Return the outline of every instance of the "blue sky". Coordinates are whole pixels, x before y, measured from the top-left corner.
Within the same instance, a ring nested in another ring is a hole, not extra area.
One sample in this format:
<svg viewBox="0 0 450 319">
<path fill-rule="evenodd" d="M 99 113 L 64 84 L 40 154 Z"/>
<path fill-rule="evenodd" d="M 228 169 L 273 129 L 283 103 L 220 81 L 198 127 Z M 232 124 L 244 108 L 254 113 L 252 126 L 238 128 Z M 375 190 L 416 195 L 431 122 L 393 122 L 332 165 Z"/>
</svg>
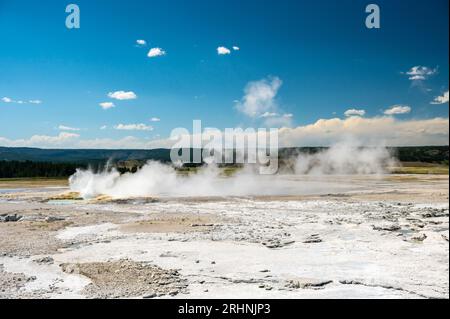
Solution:
<svg viewBox="0 0 450 319">
<path fill-rule="evenodd" d="M 0 0 L 0 142 L 2 146 L 83 147 L 71 139 L 66 143 L 52 139 L 64 132 L 72 134 L 75 140 L 104 141 L 104 147 L 126 147 L 126 137 L 131 138 L 136 148 L 143 144 L 136 142 L 164 139 L 174 127 L 192 127 L 192 119 L 201 119 L 204 125 L 217 128 L 277 125 L 294 128 L 303 128 L 320 120 L 340 119 L 342 128 L 348 120 L 366 125 L 362 120 L 391 120 L 396 125 L 415 123 L 414 130 L 428 130 L 428 125 L 441 125 L 436 133 L 426 138 L 423 143 L 448 140 L 448 1 L 363 1 L 355 0 L 332 1 L 190 0 L 147 1 L 133 0 L 124 1 L 74 0 L 81 10 L 81 28 L 68 30 L 65 25 L 67 1 L 44 1 Z M 377 3 L 381 10 L 381 29 L 365 28 L 365 6 L 370 3 Z M 252 93 L 268 89 L 272 96 L 255 101 L 258 112 L 251 115 L 245 110 Z M 108 92 L 133 92 L 137 99 L 119 100 L 109 97 Z M 147 57 L 151 48 L 161 48 L 166 55 Z M 230 54 L 218 54 L 217 48 L 223 46 L 230 50 Z M 114 103 L 115 107 L 105 110 L 98 103 Z M 383 114 L 395 106 L 400 114 Z M 408 144 L 413 135 L 400 139 L 399 143 Z M 307 137 L 312 145 L 326 142 Z M 139 39 L 146 40 L 146 45 L 137 45 Z M 431 104 L 437 97 L 440 104 Z M 147 127 L 153 130 L 137 130 Z"/>
</svg>

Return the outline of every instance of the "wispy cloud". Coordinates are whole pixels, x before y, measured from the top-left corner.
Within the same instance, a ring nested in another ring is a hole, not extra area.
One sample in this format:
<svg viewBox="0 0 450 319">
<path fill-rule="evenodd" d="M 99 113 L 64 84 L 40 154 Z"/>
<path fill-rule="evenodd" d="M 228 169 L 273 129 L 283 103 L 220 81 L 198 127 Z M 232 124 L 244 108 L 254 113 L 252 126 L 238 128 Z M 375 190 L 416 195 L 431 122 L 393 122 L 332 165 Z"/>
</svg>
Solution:
<svg viewBox="0 0 450 319">
<path fill-rule="evenodd" d="M 108 93 L 108 97 L 119 100 L 129 100 L 136 99 L 137 97 L 137 96 L 134 92 L 130 91 L 126 92 L 127 91 L 115 91 L 117 92 L 112 92 Z"/>
<path fill-rule="evenodd" d="M 77 128 L 63 125 L 59 125 L 58 128 L 59 130 L 66 131 L 80 131 L 80 128 Z"/>
<path fill-rule="evenodd" d="M 266 112 L 260 115 L 261 118 L 266 118 L 279 116 L 279 114 L 274 112 Z"/>
<path fill-rule="evenodd" d="M 217 49 L 218 56 L 219 55 L 227 55 L 231 53 L 230 49 L 227 49 L 229 48 L 223 46 L 219 46 Z"/>
<path fill-rule="evenodd" d="M 231 47 L 234 49 L 232 50 L 239 51 L 240 49 L 240 47 L 236 46 Z"/>
<path fill-rule="evenodd" d="M 366 113 L 366 111 L 362 109 L 349 109 L 345 111 L 344 114 L 346 117 L 359 116 L 364 116 Z"/>
<path fill-rule="evenodd" d="M 160 122 L 161 120 L 161 119 L 157 117 L 154 117 L 150 118 L 150 121 L 153 122 Z"/>
<path fill-rule="evenodd" d="M 72 145 L 72 143 L 81 136 L 79 134 L 66 132 L 60 132 L 58 136 L 38 135 L 34 135 L 27 139 L 10 140 L 2 137 L 0 137 L 0 145 L 8 146 L 27 147 L 65 147 L 68 145 Z"/>
<path fill-rule="evenodd" d="M 387 115 L 393 115 L 406 114 L 411 112 L 411 108 L 410 106 L 402 105 L 395 105 L 390 108 L 384 111 L 384 114 Z"/>
<path fill-rule="evenodd" d="M 435 97 L 431 104 L 444 104 L 449 102 L 449 91 L 447 91 L 443 93 L 443 95 Z"/>
<path fill-rule="evenodd" d="M 112 108 L 116 107 L 114 106 L 116 105 L 112 102 L 103 102 L 98 104 L 100 105 L 102 109 L 106 110 Z"/>
<path fill-rule="evenodd" d="M 410 70 L 404 73 L 408 76 L 409 80 L 417 82 L 418 81 L 423 81 L 436 74 L 438 70 L 438 68 L 431 68 L 426 66 L 422 66 L 418 65 L 420 66 L 415 66 L 410 69 Z"/>
<path fill-rule="evenodd" d="M 165 52 L 162 48 L 156 47 L 150 49 L 147 55 L 149 58 L 153 58 L 155 57 L 162 56 L 166 55 L 166 50 Z"/>
<path fill-rule="evenodd" d="M 258 81 L 249 82 L 244 89 L 244 95 L 242 99 L 234 101 L 236 109 L 251 119 L 263 119 L 262 125 L 273 128 L 286 126 L 291 128 L 292 124 L 293 114 L 287 113 L 283 113 L 277 102 L 276 97 L 282 84 L 281 78 L 275 77 L 269 77 Z"/>
<path fill-rule="evenodd" d="M 134 131 L 132 130 L 141 131 L 152 131 L 153 129 L 153 127 L 141 123 L 139 124 L 119 124 L 113 127 L 117 130 L 121 130 Z"/>
<path fill-rule="evenodd" d="M 5 103 L 25 104 L 40 104 L 43 102 L 40 100 L 35 99 L 26 101 L 22 100 L 15 100 L 9 97 L 5 97 L 1 98 L 1 101 Z"/>
<path fill-rule="evenodd" d="M 236 106 L 237 110 L 250 117 L 255 118 L 260 117 L 265 114 L 277 113 L 278 106 L 275 99 L 282 84 L 282 80 L 277 77 L 270 77 L 268 78 L 257 81 L 249 82 L 244 89 L 244 95 L 241 101 L 236 101 Z"/>
</svg>

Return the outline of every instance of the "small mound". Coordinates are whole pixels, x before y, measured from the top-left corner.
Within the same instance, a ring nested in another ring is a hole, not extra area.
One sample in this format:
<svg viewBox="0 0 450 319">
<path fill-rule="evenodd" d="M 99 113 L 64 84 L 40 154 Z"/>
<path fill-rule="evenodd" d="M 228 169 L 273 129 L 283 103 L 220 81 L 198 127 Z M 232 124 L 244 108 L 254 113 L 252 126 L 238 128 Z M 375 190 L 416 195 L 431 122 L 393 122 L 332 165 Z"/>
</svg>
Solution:
<svg viewBox="0 0 450 319">
<path fill-rule="evenodd" d="M 84 288 L 84 294 L 91 298 L 115 298 L 156 297 L 166 295 L 175 295 L 179 293 L 186 293 L 187 281 L 181 277 L 177 270 L 166 270 L 154 265 L 144 262 L 137 262 L 127 259 L 117 261 L 88 263 L 64 264 L 59 265 L 65 273 L 79 274 L 89 278 L 93 282 Z"/>
</svg>

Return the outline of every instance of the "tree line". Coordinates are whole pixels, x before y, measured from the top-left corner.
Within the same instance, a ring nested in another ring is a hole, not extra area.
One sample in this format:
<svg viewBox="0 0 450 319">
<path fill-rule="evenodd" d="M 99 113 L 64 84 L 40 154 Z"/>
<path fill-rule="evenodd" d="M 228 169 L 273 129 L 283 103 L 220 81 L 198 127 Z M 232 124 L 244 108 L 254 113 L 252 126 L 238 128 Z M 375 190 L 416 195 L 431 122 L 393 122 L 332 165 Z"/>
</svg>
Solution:
<svg viewBox="0 0 450 319">
<path fill-rule="evenodd" d="M 15 178 L 38 177 L 67 177 L 75 173 L 76 169 L 80 168 L 80 164 L 70 163 L 60 163 L 44 162 L 22 161 L 0 161 L 0 178 Z"/>
</svg>

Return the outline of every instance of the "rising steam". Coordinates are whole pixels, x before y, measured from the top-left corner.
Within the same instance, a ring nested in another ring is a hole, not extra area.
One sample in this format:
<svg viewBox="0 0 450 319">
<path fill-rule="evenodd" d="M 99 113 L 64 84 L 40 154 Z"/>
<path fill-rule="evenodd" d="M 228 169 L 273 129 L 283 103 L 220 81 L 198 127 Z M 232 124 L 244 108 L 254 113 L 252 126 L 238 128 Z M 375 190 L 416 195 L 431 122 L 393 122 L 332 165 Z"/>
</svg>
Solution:
<svg viewBox="0 0 450 319">
<path fill-rule="evenodd" d="M 334 145 L 328 149 L 318 153 L 312 154 L 299 154 L 295 161 L 295 174 L 302 174 L 318 175 L 331 174 L 336 175 L 359 174 L 382 174 L 386 172 L 387 167 L 395 166 L 397 161 L 393 158 L 391 154 L 386 148 L 382 146 L 366 148 L 353 141 L 345 141 Z"/>
<path fill-rule="evenodd" d="M 135 173 L 129 173 L 121 174 L 113 168 L 96 174 L 91 170 L 85 170 L 79 169 L 69 180 L 71 191 L 79 192 L 83 198 L 91 198 L 101 195 L 106 195 L 117 198 L 161 196 L 229 196 L 274 195 L 285 195 L 312 194 L 321 190 L 331 191 L 335 189 L 339 189 L 340 185 L 335 185 L 330 181 L 316 183 L 310 182 L 306 185 L 293 178 L 282 177 L 278 175 L 265 176 L 257 174 L 258 170 L 251 166 L 246 166 L 230 177 L 221 176 L 221 171 L 215 164 L 210 164 L 200 170 L 195 174 L 184 176 L 179 175 L 173 166 L 150 161 Z M 324 151 L 314 154 L 300 154 L 292 159 L 295 175 L 310 175 L 381 174 L 385 172 L 386 167 L 393 165 L 395 161 L 385 147 L 364 148 L 354 143 L 339 143 Z"/>
</svg>

